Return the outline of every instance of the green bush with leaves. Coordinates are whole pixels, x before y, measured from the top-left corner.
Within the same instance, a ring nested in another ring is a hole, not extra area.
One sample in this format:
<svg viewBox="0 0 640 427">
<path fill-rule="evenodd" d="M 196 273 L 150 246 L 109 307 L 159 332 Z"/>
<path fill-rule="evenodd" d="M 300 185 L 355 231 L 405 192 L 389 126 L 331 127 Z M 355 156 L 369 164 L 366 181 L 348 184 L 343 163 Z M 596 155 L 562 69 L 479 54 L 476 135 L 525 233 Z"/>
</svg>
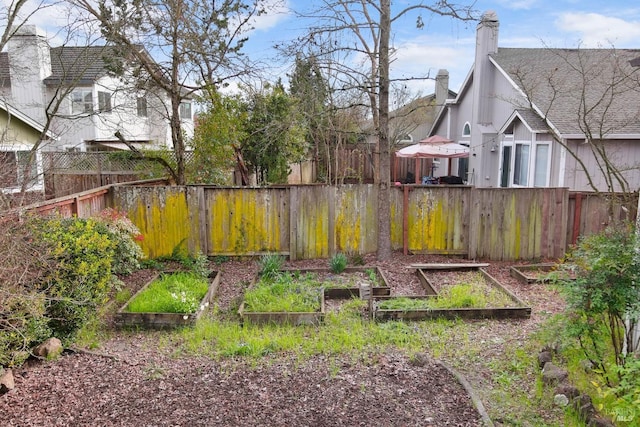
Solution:
<svg viewBox="0 0 640 427">
<path fill-rule="evenodd" d="M 115 248 L 114 257 L 112 265 L 112 273 L 117 274 L 129 274 L 140 268 L 140 260 L 144 258 L 144 254 L 141 248 L 136 242 L 144 239 L 139 230 L 124 213 L 112 208 L 107 208 L 100 213 L 97 219 L 104 224 L 110 234 L 110 238 L 115 244 Z"/>
<path fill-rule="evenodd" d="M 55 268 L 49 270 L 45 280 L 41 282 L 41 291 L 45 293 L 47 301 L 46 315 L 49 320 L 49 325 L 56 336 L 62 339 L 72 337 L 96 312 L 97 307 L 105 302 L 112 285 L 112 266 L 117 245 L 112 238 L 112 234 L 104 223 L 94 219 L 64 218 L 55 217 L 35 220 L 33 224 L 35 237 L 50 246 L 50 255 L 55 263 Z"/>
<path fill-rule="evenodd" d="M 608 229 L 600 233 L 582 238 L 577 245 L 568 255 L 563 268 L 572 270 L 575 276 L 575 280 L 560 280 L 561 288 L 567 299 L 571 319 L 569 332 L 578 340 L 586 356 L 600 369 L 605 372 L 609 355 L 613 356 L 616 364 L 621 366 L 625 364 L 624 349 L 633 350 L 633 332 L 640 316 L 640 260 L 637 252 L 638 240 L 634 227 L 629 225 Z"/>
</svg>

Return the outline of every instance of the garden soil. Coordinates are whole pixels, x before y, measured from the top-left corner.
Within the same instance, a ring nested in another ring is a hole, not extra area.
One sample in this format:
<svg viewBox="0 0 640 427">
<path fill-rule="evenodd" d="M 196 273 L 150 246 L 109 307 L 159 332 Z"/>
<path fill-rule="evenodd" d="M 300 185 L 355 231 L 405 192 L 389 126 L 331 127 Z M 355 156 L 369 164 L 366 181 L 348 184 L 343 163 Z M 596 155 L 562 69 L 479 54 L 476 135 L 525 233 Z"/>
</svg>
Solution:
<svg viewBox="0 0 640 427">
<path fill-rule="evenodd" d="M 421 356 L 410 358 L 400 353 L 384 352 L 365 359 L 346 355 L 341 358 L 317 356 L 303 362 L 284 356 L 270 355 L 257 362 L 231 358 L 215 361 L 205 358 L 175 354 L 159 344 L 163 339 L 163 332 L 118 332 L 95 349 L 68 350 L 56 361 L 29 360 L 24 366 L 14 369 L 16 389 L 0 397 L 0 412 L 3 426 L 369 426 L 482 426 L 481 416 L 468 391 L 441 361 L 456 369 L 476 391 L 486 408 L 492 408 L 492 378 L 482 370 L 486 360 L 516 346 L 547 317 L 564 309 L 560 299 L 552 290 L 519 283 L 510 277 L 508 263 L 491 263 L 487 270 L 533 309 L 531 319 L 515 321 L 475 321 L 473 338 L 482 349 L 481 357 L 470 360 L 454 351 L 443 352 L 437 361 L 427 347 Z M 391 260 L 379 263 L 372 255 L 364 258 L 365 265 L 380 267 L 387 279 L 394 295 L 421 295 L 420 285 L 411 264 L 437 262 L 452 263 L 469 261 L 435 256 L 394 254 Z M 237 304 L 243 291 L 256 275 L 258 266 L 255 260 L 234 260 L 211 265 L 222 274 L 216 302 L 221 313 Z M 150 270 L 141 270 L 124 279 L 127 286 L 136 291 L 155 273 Z M 291 268 L 327 267 L 327 260 L 287 262 Z"/>
</svg>

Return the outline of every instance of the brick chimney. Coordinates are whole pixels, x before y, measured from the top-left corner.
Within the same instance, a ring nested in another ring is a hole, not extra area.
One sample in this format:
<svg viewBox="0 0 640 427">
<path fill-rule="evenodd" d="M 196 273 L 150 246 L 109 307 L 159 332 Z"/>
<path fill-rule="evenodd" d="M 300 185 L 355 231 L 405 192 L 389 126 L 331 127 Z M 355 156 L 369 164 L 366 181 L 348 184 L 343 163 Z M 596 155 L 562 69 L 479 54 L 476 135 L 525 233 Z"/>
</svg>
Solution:
<svg viewBox="0 0 640 427">
<path fill-rule="evenodd" d="M 11 82 L 11 93 L 12 103 L 24 113 L 41 123 L 45 122 L 46 91 L 43 79 L 51 74 L 51 61 L 49 47 L 45 32 L 32 25 L 25 25 L 17 29 L 7 44 Z"/>
</svg>

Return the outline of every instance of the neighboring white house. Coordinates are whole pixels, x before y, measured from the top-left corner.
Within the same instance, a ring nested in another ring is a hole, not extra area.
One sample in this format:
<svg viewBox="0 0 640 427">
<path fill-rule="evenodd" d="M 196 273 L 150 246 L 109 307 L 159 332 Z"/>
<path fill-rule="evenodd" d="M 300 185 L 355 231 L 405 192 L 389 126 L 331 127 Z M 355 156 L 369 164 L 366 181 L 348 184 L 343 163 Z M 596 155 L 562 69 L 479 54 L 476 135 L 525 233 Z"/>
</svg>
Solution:
<svg viewBox="0 0 640 427">
<path fill-rule="evenodd" d="M 22 26 L 7 44 L 7 52 L 0 53 L 0 89 L 2 97 L 41 124 L 46 123 L 46 111 L 52 100 L 64 98 L 53 118 L 50 127 L 59 138 L 55 143 L 44 148 L 50 150 L 85 151 L 89 150 L 128 149 L 114 136 L 117 131 L 139 148 L 172 148 L 171 136 L 167 113 L 168 98 L 159 91 L 134 89 L 108 70 L 117 54 L 114 48 L 107 46 L 49 47 L 45 33 L 33 26 Z M 192 105 L 190 101 L 185 101 L 180 109 L 182 124 L 187 135 L 193 135 Z"/>
<path fill-rule="evenodd" d="M 479 187 L 568 187 L 573 190 L 588 191 L 593 189 L 588 182 L 588 174 L 596 188 L 607 191 L 606 179 L 600 170 L 597 150 L 603 150 L 633 191 L 640 186 L 640 67 L 640 50 L 604 49 L 498 48 L 498 20 L 495 12 L 486 12 L 478 26 L 475 61 L 457 97 L 449 101 L 439 113 L 429 134 L 438 134 L 470 147 L 469 161 L 459 161 L 458 174 L 465 175 L 469 184 Z M 614 182 L 613 188 L 620 189 Z"/>
</svg>

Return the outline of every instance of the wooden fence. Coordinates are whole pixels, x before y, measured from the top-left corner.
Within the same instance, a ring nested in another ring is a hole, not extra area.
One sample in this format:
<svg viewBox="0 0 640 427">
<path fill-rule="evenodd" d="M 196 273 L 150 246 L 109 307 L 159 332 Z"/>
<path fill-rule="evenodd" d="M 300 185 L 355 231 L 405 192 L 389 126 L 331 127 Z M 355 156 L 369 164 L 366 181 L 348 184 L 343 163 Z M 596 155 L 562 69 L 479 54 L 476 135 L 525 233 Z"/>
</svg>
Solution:
<svg viewBox="0 0 640 427">
<path fill-rule="evenodd" d="M 108 206 L 126 211 L 145 237 L 141 244 L 146 255 L 153 258 L 171 253 L 181 247 L 190 252 L 200 251 L 210 256 L 223 255 L 238 256 L 277 253 L 296 259 L 326 258 L 335 253 L 362 254 L 375 252 L 378 246 L 378 188 L 373 185 L 351 185 L 336 186 L 318 185 L 259 188 L 229 188 L 202 186 L 167 186 L 147 185 L 143 182 L 136 185 L 114 185 L 31 206 L 30 209 L 42 212 L 57 210 L 65 215 L 91 216 Z M 476 189 L 470 186 L 393 186 L 390 207 L 392 249 L 406 252 L 466 255 L 472 259 L 504 260 L 560 258 L 578 235 L 593 233 L 604 228 L 611 218 L 602 212 L 607 212 L 608 200 L 607 196 L 570 192 L 565 188 L 537 189 Z M 630 207 L 618 208 L 614 215 L 635 218 L 637 198 L 629 202 Z"/>
</svg>

